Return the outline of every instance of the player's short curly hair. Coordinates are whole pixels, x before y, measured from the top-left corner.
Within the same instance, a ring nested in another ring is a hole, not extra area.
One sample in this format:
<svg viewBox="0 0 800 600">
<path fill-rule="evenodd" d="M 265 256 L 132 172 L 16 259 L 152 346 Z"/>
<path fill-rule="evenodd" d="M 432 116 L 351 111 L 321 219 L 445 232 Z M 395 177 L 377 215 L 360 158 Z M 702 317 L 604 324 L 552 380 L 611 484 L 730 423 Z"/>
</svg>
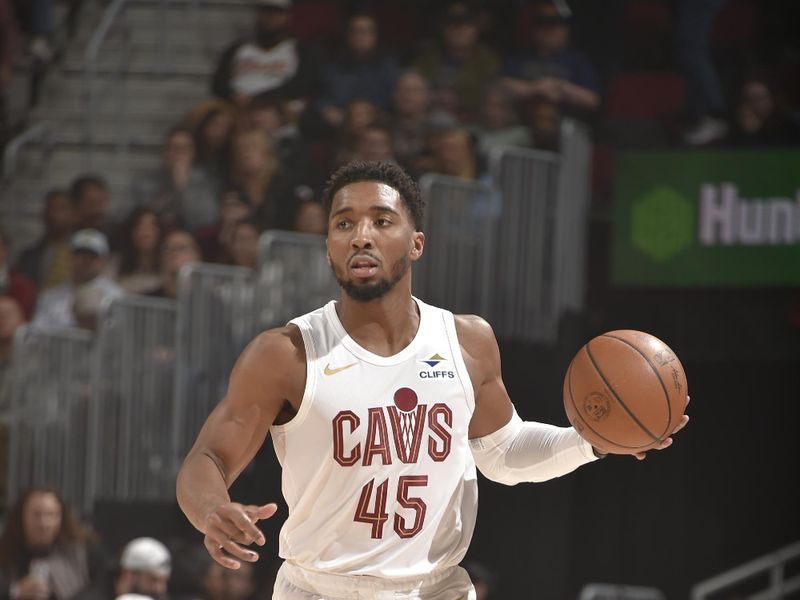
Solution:
<svg viewBox="0 0 800 600">
<path fill-rule="evenodd" d="M 404 202 L 416 230 L 420 229 L 423 220 L 424 204 L 418 185 L 403 169 L 394 163 L 379 161 L 352 161 L 337 170 L 328 180 L 322 198 L 325 211 L 329 216 L 333 198 L 339 190 L 348 185 L 358 182 L 377 182 L 386 184 L 396 190 Z"/>
</svg>

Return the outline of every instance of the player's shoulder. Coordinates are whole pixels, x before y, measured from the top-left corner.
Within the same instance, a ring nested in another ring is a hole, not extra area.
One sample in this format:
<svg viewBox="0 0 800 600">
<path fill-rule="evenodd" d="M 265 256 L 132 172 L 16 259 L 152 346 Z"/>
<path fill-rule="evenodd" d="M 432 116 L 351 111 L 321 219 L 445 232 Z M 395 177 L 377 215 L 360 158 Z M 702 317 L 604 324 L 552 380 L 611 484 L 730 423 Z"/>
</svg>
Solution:
<svg viewBox="0 0 800 600">
<path fill-rule="evenodd" d="M 455 314 L 454 317 L 455 326 L 460 345 L 470 351 L 475 350 L 488 349 L 496 344 L 495 334 L 490 324 L 483 318 L 477 315 L 471 314 Z"/>
<path fill-rule="evenodd" d="M 305 351 L 301 333 L 298 327 L 292 324 L 263 331 L 252 340 L 242 353 L 242 361 L 244 365 L 259 370 L 269 366 L 269 371 L 278 373 L 281 368 L 290 369 L 292 366 L 305 366 Z"/>
</svg>

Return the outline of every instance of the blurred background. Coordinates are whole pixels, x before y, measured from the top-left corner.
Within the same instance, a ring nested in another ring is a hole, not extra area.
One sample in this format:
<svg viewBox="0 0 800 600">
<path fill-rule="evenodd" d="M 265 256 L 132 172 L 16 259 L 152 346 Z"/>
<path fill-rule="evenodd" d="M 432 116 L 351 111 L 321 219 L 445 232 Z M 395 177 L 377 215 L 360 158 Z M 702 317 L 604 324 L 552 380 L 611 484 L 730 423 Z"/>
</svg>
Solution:
<svg viewBox="0 0 800 600">
<path fill-rule="evenodd" d="M 209 411 L 224 394 L 231 365 L 251 337 L 339 295 L 324 258 L 325 215 L 319 202 L 328 174 L 352 159 L 397 161 L 419 181 L 426 203 L 427 255 L 415 266 L 414 293 L 428 302 L 489 319 L 500 341 L 506 385 L 522 417 L 567 426 L 560 391 L 569 360 L 589 338 L 612 329 L 641 329 L 662 338 L 680 358 L 687 373 L 692 421 L 670 450 L 639 461 L 615 456 L 556 481 L 510 488 L 482 480 L 478 525 L 465 565 L 485 598 L 611 600 L 800 598 L 800 453 L 795 425 L 800 418 L 800 7 L 790 0 L 501 0 L 452 3 L 428 0 L 0 0 L 0 142 L 4 151 L 0 184 L 0 598 L 114 598 L 126 593 L 219 600 L 267 597 L 278 564 L 274 542 L 286 508 L 263 526 L 270 539 L 257 566 L 233 574 L 214 566 L 173 499 L 176 470 Z M 231 491 L 242 502 L 280 501 L 280 471 L 268 441 Z"/>
</svg>

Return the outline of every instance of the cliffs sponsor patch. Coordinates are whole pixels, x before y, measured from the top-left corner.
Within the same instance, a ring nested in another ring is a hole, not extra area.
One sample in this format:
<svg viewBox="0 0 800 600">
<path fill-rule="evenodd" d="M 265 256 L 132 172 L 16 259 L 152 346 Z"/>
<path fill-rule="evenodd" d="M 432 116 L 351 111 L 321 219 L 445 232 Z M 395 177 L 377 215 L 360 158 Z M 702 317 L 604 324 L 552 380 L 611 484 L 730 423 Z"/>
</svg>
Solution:
<svg viewBox="0 0 800 600">
<path fill-rule="evenodd" d="M 418 376 L 422 379 L 455 379 L 455 372 L 451 370 L 449 360 L 437 353 L 436 353 L 427 359 L 421 359 L 418 361 L 428 367 L 419 371 Z"/>
</svg>

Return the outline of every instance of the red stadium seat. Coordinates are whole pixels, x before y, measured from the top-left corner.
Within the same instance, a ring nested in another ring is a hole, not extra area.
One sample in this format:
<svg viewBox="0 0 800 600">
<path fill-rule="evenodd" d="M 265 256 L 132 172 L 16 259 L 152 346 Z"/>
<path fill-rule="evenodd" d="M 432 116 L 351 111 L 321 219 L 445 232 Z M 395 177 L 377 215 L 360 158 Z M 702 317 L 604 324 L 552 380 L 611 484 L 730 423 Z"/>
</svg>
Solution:
<svg viewBox="0 0 800 600">
<path fill-rule="evenodd" d="M 291 28 L 294 34 L 302 42 L 326 40 L 333 37 L 340 36 L 343 30 L 343 22 L 340 5 L 332 0 L 311 0 L 294 3 L 292 10 L 292 19 Z"/>
<path fill-rule="evenodd" d="M 673 26 L 673 21 L 672 12 L 668 3 L 662 0 L 642 0 L 634 2 L 629 2 L 625 5 L 624 14 L 625 29 L 632 29 L 647 33 L 667 31 L 671 30 Z"/>
<path fill-rule="evenodd" d="M 662 0 L 641 0 L 626 3 L 623 21 L 623 42 L 626 64 L 630 68 L 662 68 L 671 63 L 674 56 L 674 29 L 675 25 L 672 11 L 668 3 Z"/>
<path fill-rule="evenodd" d="M 728 0 L 723 6 L 714 23 L 712 31 L 711 42 L 713 47 L 727 46 L 745 43 L 753 39 L 756 14 L 755 6 L 751 0 Z"/>
<path fill-rule="evenodd" d="M 631 72 L 618 75 L 609 82 L 605 111 L 608 118 L 657 118 L 679 112 L 683 108 L 685 93 L 685 81 L 681 76 L 671 73 L 645 72 Z"/>
</svg>

